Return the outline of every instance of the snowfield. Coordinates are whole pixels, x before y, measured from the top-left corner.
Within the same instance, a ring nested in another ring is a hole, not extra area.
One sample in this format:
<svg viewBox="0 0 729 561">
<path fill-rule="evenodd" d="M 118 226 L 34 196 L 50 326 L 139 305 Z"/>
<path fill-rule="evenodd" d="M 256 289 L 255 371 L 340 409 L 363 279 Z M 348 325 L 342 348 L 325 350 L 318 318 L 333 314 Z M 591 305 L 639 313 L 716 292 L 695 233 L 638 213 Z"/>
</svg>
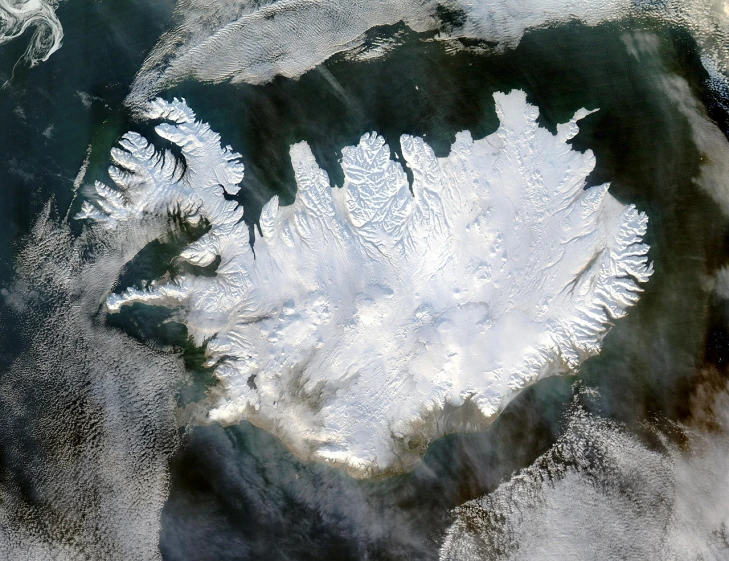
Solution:
<svg viewBox="0 0 729 561">
<path fill-rule="evenodd" d="M 109 313 L 133 303 L 181 308 L 190 333 L 198 344 L 207 341 L 208 360 L 221 384 L 209 397 L 207 421 L 229 424 L 247 419 L 277 435 L 301 457 L 333 463 L 360 477 L 408 470 L 422 455 L 428 442 L 448 431 L 486 427 L 519 391 L 543 377 L 573 371 L 586 358 L 599 352 L 605 332 L 635 302 L 652 272 L 643 238 L 648 222 L 646 215 L 613 199 L 606 184 L 585 189 L 585 179 L 596 164 L 592 152 L 575 152 L 567 141 L 578 132 L 577 121 L 591 112 L 583 109 L 553 134 L 536 123 L 538 111 L 521 91 L 494 94 L 500 125 L 497 131 L 479 141 L 460 131 L 447 158 L 437 158 L 424 139 L 403 135 L 400 141 L 405 162 L 415 175 L 411 191 L 405 171 L 376 132 L 363 135 L 358 145 L 343 149 L 344 186 L 334 188 L 304 141 L 289 149 L 298 189 L 294 204 L 284 207 L 274 198 L 264 208 L 253 250 L 241 206 L 224 196 L 245 188 L 242 160 L 181 100 L 149 102 L 146 117 L 166 120 L 155 131 L 180 147 L 187 167 L 178 166 L 170 153 L 163 158 L 137 133 L 127 133 L 112 154 L 114 188 L 97 183 L 95 199 L 86 202 L 79 216 L 107 226 L 179 210 L 190 222 L 209 221 L 211 229 L 182 252 L 180 258 L 203 267 L 220 258 L 216 276 L 185 276 L 108 296 Z M 468 405 L 468 427 L 444 423 L 445 412 Z"/>
</svg>

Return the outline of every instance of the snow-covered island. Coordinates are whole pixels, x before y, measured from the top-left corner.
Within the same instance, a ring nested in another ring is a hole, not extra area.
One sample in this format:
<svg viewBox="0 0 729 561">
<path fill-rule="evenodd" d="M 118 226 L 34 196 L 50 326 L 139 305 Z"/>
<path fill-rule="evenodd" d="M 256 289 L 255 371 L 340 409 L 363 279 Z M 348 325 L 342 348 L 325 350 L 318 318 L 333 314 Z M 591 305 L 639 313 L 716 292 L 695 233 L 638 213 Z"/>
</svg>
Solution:
<svg viewBox="0 0 729 561">
<path fill-rule="evenodd" d="M 265 206 L 260 221 L 261 232 L 251 249 L 242 209 L 224 193 L 236 193 L 245 174 L 242 161 L 182 100 L 150 102 L 146 117 L 167 121 L 155 127 L 158 134 L 179 146 L 187 166 L 177 166 L 171 153 L 162 158 L 145 138 L 128 132 L 112 152 L 114 189 L 97 182 L 95 195 L 77 215 L 107 227 L 179 210 L 191 223 L 206 219 L 211 229 L 182 252 L 180 258 L 204 267 L 221 258 L 215 276 L 187 276 L 108 296 L 107 307 L 111 314 L 131 302 L 182 308 L 189 332 L 199 345 L 207 341 L 208 360 L 221 384 L 208 398 L 207 421 L 227 424 L 246 419 L 279 436 L 299 457 L 335 463 L 359 478 L 409 469 L 422 455 L 429 441 L 445 433 L 486 427 L 519 391 L 543 377 L 574 371 L 583 360 L 598 352 L 608 327 L 639 299 L 640 287 L 652 275 L 643 238 L 648 217 L 611 197 L 606 184 L 585 189 L 585 179 L 596 163 L 592 152 L 575 152 L 567 141 L 577 133 L 577 121 L 591 112 L 582 109 L 554 135 L 536 124 L 538 112 L 521 91 L 494 94 L 500 125 L 495 133 L 475 141 L 467 131 L 459 133 L 447 158 L 437 158 L 424 139 L 403 135 L 400 140 L 403 157 L 415 176 L 411 191 L 405 172 L 377 133 L 364 134 L 357 146 L 343 148 L 344 186 L 333 188 L 305 141 L 289 149 L 298 187 L 295 203 L 284 208 L 275 197 Z"/>
</svg>

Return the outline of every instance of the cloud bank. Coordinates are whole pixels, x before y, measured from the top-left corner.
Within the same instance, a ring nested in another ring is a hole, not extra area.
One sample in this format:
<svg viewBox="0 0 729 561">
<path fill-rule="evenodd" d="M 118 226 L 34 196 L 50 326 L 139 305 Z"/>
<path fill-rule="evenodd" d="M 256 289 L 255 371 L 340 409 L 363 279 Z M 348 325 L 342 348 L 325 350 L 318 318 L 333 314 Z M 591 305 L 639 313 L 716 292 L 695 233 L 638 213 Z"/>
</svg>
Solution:
<svg viewBox="0 0 729 561">
<path fill-rule="evenodd" d="M 696 559 L 719 561 L 729 554 L 727 531 L 729 523 L 729 477 L 725 468 L 729 457 L 729 397 L 723 392 L 714 406 L 722 430 L 711 433 L 687 431 L 689 446 L 683 451 L 669 445 L 664 451 L 651 450 L 616 424 L 592 416 L 576 405 L 564 434 L 553 448 L 534 463 L 487 496 L 467 503 L 455 509 L 455 521 L 446 534 L 440 556 L 443 561 L 494 560 L 533 561 L 611 559 L 673 561 Z"/>
<path fill-rule="evenodd" d="M 188 78 L 209 82 L 240 81 L 257 84 L 272 80 L 275 76 L 298 77 L 336 53 L 360 48 L 366 39 L 366 32 L 374 27 L 402 22 L 416 31 L 437 31 L 436 39 L 448 40 L 457 37 L 477 38 L 497 43 L 497 49 L 514 48 L 528 30 L 576 21 L 589 25 L 628 20 L 647 26 L 655 24 L 675 26 L 686 29 L 693 35 L 701 49 L 705 67 L 711 76 L 710 85 L 718 91 L 726 91 L 729 72 L 729 11 L 721 0 L 672 0 L 665 2 L 626 0 L 581 1 L 577 0 L 501 0 L 490 2 L 411 0 L 340 1 L 282 0 L 271 2 L 255 2 L 248 0 L 187 0 L 178 7 L 178 25 L 163 36 L 150 54 L 137 75 L 126 103 L 142 112 L 145 103 L 161 92 Z"/>
<path fill-rule="evenodd" d="M 101 306 L 123 267 L 145 244 L 168 228 L 166 221 L 100 236 L 90 229 L 75 239 L 68 227 L 51 218 L 50 203 L 20 251 L 15 282 L 0 291 L 0 320 L 14 329 L 3 332 L 3 338 L 18 336 L 18 355 L 0 377 L 0 497 L 0 558 L 23 561 L 96 559 L 159 560 L 160 513 L 168 494 L 168 462 L 179 442 L 174 410 L 184 368 L 177 356 L 151 349 L 117 330 L 106 326 Z"/>
</svg>

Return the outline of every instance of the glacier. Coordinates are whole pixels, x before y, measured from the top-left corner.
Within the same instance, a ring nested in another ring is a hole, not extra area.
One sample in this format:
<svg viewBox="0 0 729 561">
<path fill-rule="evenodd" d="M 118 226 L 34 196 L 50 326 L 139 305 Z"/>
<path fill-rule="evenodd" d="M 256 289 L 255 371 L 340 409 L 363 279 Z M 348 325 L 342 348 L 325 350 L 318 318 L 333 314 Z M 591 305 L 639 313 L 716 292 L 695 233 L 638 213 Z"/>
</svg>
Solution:
<svg viewBox="0 0 729 561">
<path fill-rule="evenodd" d="M 401 153 L 414 178 L 413 185 L 381 136 L 374 132 L 364 134 L 357 145 L 342 149 L 343 186 L 333 187 L 305 141 L 289 148 L 297 185 L 295 203 L 283 207 L 275 196 L 262 209 L 259 235 L 251 246 L 242 208 L 232 199 L 244 178 L 243 159 L 181 100 L 154 99 L 145 106 L 145 118 L 165 121 L 154 128 L 159 136 L 179 146 L 186 165 L 180 167 L 171 152 L 159 153 L 145 137 L 130 131 L 111 152 L 113 188 L 99 182 L 77 216 L 105 229 L 175 212 L 191 223 L 209 222 L 209 231 L 182 251 L 180 258 L 200 267 L 219 262 L 214 277 L 190 274 L 166 280 L 150 279 L 145 288 L 110 294 L 105 305 L 110 314 L 132 303 L 179 308 L 194 342 L 206 345 L 207 361 L 221 384 L 209 391 L 203 421 L 230 424 L 246 419 L 280 437 L 299 457 L 336 464 L 358 478 L 396 473 L 412 468 L 432 439 L 455 429 L 443 421 L 448 411 L 468 405 L 472 411 L 469 427 L 485 428 L 522 389 L 546 376 L 574 372 L 582 361 L 599 352 L 605 333 L 637 300 L 652 271 L 644 238 L 649 218 L 632 205 L 623 205 L 608 192 L 609 184 L 584 188 L 596 161 L 592 151 L 574 151 L 568 141 L 578 133 L 578 121 L 592 112 L 582 109 L 553 133 L 537 124 L 538 111 L 521 91 L 493 94 L 500 125 L 494 133 L 475 141 L 467 130 L 457 134 L 448 157 L 438 158 L 423 139 L 403 134 L 400 140 Z"/>
</svg>

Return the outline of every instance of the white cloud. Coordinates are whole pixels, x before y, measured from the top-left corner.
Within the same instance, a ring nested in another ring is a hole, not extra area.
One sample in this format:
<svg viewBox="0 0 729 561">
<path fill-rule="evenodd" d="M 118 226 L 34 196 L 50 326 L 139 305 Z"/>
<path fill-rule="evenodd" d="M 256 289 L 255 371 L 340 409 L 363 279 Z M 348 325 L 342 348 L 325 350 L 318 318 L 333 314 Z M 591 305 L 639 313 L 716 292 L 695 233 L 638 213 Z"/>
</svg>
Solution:
<svg viewBox="0 0 729 561">
<path fill-rule="evenodd" d="M 187 0 L 178 11 L 178 26 L 163 36 L 150 54 L 137 75 L 127 103 L 141 112 L 149 99 L 187 78 L 210 82 L 241 81 L 256 84 L 269 81 L 278 75 L 293 78 L 298 77 L 336 53 L 359 48 L 365 39 L 365 32 L 374 27 L 402 21 L 416 31 L 436 30 L 439 24 L 437 8 L 444 6 L 461 14 L 462 24 L 441 35 L 444 40 L 455 36 L 479 38 L 498 43 L 499 49 L 516 47 L 526 32 L 532 29 L 574 21 L 592 25 L 638 18 L 689 30 L 699 45 L 705 66 L 711 75 L 711 84 L 716 90 L 726 91 L 729 72 L 729 14 L 722 0 L 672 0 L 665 2 L 638 2 L 631 0 L 507 0 L 475 2 L 464 0 L 445 2 L 413 0 L 340 1 L 281 0 L 273 2 L 251 2 L 247 0 Z"/>
<path fill-rule="evenodd" d="M 621 559 L 632 561 L 685 561 L 690 560 L 717 561 L 728 558 L 729 545 L 726 538 L 729 521 L 729 472 L 725 469 L 729 458 L 729 396 L 721 393 L 714 408 L 720 413 L 721 431 L 709 433 L 687 430 L 689 445 L 683 452 L 670 444 L 664 452 L 650 450 L 616 424 L 591 416 L 578 406 L 574 408 L 565 433 L 551 450 L 490 494 L 455 509 L 455 521 L 446 534 L 440 557 L 443 561 L 497 560 L 526 561 Z"/>
<path fill-rule="evenodd" d="M 76 239 L 68 227 L 50 219 L 50 203 L 20 250 L 14 283 L 0 294 L 12 308 L 11 324 L 24 345 L 13 363 L 0 375 L 0 448 L 3 452 L 0 474 L 0 558 L 17 561 L 98 559 L 159 560 L 160 515 L 169 487 L 168 463 L 178 444 L 178 428 L 174 417 L 175 397 L 185 371 L 178 357 L 152 351 L 119 330 L 106 327 L 100 308 L 124 265 L 149 241 L 167 229 L 166 221 L 99 235 L 89 228 Z"/>
</svg>

